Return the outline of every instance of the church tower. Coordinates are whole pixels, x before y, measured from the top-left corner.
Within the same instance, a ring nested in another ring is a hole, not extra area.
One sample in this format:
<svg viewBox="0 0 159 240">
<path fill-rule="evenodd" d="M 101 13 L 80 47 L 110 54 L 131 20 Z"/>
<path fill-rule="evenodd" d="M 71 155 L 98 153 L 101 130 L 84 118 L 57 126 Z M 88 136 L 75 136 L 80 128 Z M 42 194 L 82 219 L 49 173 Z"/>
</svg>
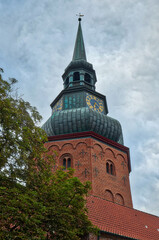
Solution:
<svg viewBox="0 0 159 240">
<path fill-rule="evenodd" d="M 108 116 L 108 110 L 106 97 L 95 90 L 95 85 L 97 81 L 96 74 L 92 64 L 87 61 L 83 37 L 81 25 L 81 18 L 78 18 L 79 22 L 77 34 L 72 61 L 70 63 L 66 68 L 62 76 L 64 89 L 59 94 L 51 104 L 52 114 L 51 116 L 42 127 L 46 132 L 48 136 L 48 141 L 46 145 L 49 150 L 57 152 L 56 167 L 63 166 L 64 170 L 71 167 L 75 170 L 75 175 L 83 182 L 89 180 L 92 184 L 92 189 L 90 194 L 109 201 L 132 208 L 132 201 L 129 180 L 129 175 L 131 168 L 129 153 L 129 149 L 123 145 L 123 137 L 120 123 L 115 119 Z"/>
</svg>

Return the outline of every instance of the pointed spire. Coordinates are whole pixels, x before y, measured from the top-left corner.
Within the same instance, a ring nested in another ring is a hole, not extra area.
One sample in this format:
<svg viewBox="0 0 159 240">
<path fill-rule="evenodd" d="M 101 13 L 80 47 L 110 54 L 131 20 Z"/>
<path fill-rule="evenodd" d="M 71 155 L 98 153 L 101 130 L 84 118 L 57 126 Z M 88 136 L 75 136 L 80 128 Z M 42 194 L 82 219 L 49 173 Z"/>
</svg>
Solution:
<svg viewBox="0 0 159 240">
<path fill-rule="evenodd" d="M 77 34 L 76 39 L 74 50 L 72 61 L 80 60 L 84 60 L 87 61 L 86 56 L 84 43 L 82 31 L 81 24 L 81 18 L 78 19 L 79 23 Z"/>
</svg>

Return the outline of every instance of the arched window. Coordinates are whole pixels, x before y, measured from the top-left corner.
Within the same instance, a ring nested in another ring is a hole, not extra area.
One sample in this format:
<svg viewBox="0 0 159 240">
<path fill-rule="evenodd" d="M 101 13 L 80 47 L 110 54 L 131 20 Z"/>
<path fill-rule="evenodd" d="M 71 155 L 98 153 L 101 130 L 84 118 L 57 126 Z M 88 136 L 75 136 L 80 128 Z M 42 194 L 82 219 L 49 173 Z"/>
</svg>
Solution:
<svg viewBox="0 0 159 240">
<path fill-rule="evenodd" d="M 74 72 L 73 77 L 73 81 L 79 81 L 80 80 L 80 76 L 79 72 Z"/>
<path fill-rule="evenodd" d="M 115 195 L 115 202 L 121 205 L 124 205 L 124 199 L 122 195 L 118 193 Z"/>
<path fill-rule="evenodd" d="M 65 83 L 66 87 L 69 83 L 69 77 L 67 77 Z"/>
<path fill-rule="evenodd" d="M 113 169 L 114 171 L 113 167 L 113 164 L 110 164 L 110 174 L 113 175 Z"/>
<path fill-rule="evenodd" d="M 114 199 L 113 194 L 110 190 L 106 189 L 105 192 L 106 201 L 107 200 L 113 202 L 114 202 Z"/>
<path fill-rule="evenodd" d="M 60 161 L 61 163 L 59 164 L 63 166 L 63 170 L 67 170 L 68 168 L 72 167 L 72 158 L 70 154 L 66 154 L 62 156 Z"/>
<path fill-rule="evenodd" d="M 109 173 L 109 163 L 107 161 L 106 166 L 106 172 Z"/>
<path fill-rule="evenodd" d="M 63 161 L 63 166 L 65 170 L 66 168 L 66 158 L 64 158 Z"/>
<path fill-rule="evenodd" d="M 85 73 L 84 77 L 84 81 L 89 82 L 87 83 L 91 83 L 91 76 L 87 73 Z"/>
<path fill-rule="evenodd" d="M 71 166 L 71 159 L 69 157 L 67 160 L 67 168 L 70 168 Z"/>
<path fill-rule="evenodd" d="M 106 162 L 106 171 L 108 174 L 115 175 L 115 166 L 113 162 L 109 160 Z"/>
</svg>

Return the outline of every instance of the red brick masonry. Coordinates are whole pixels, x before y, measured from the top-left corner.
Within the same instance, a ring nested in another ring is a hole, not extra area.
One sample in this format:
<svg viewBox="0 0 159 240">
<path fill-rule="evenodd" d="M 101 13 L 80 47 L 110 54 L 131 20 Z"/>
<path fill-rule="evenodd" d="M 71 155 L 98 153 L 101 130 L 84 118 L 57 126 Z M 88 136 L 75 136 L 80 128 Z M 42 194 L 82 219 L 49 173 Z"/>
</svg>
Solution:
<svg viewBox="0 0 159 240">
<path fill-rule="evenodd" d="M 92 187 L 91 194 L 113 202 L 115 202 L 125 206 L 132 207 L 132 203 L 129 180 L 130 163 L 129 154 L 129 149 L 122 145 L 116 143 L 93 132 L 85 132 L 73 134 L 61 135 L 49 137 L 49 142 L 46 143 L 47 148 L 51 151 L 57 151 L 57 159 L 55 169 L 62 165 L 63 159 L 68 157 L 71 158 L 71 167 L 75 169 L 75 175 L 83 182 L 88 180 L 92 183 Z M 114 175 L 106 173 L 106 165 L 107 161 L 114 164 Z"/>
</svg>

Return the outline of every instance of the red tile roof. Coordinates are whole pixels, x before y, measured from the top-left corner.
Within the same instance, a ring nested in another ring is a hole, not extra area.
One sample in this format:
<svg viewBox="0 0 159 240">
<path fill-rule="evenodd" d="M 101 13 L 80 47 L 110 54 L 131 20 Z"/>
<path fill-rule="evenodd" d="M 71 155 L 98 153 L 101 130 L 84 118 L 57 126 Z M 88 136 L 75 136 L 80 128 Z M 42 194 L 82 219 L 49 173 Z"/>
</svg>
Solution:
<svg viewBox="0 0 159 240">
<path fill-rule="evenodd" d="M 95 226 L 96 226 L 102 231 L 111 233 L 122 236 L 128 237 L 133 239 L 148 240 L 159 240 L 159 217 L 139 211 L 134 209 L 119 205 L 97 197 L 93 196 L 89 196 L 87 199 L 88 214 L 89 218 Z"/>
</svg>

